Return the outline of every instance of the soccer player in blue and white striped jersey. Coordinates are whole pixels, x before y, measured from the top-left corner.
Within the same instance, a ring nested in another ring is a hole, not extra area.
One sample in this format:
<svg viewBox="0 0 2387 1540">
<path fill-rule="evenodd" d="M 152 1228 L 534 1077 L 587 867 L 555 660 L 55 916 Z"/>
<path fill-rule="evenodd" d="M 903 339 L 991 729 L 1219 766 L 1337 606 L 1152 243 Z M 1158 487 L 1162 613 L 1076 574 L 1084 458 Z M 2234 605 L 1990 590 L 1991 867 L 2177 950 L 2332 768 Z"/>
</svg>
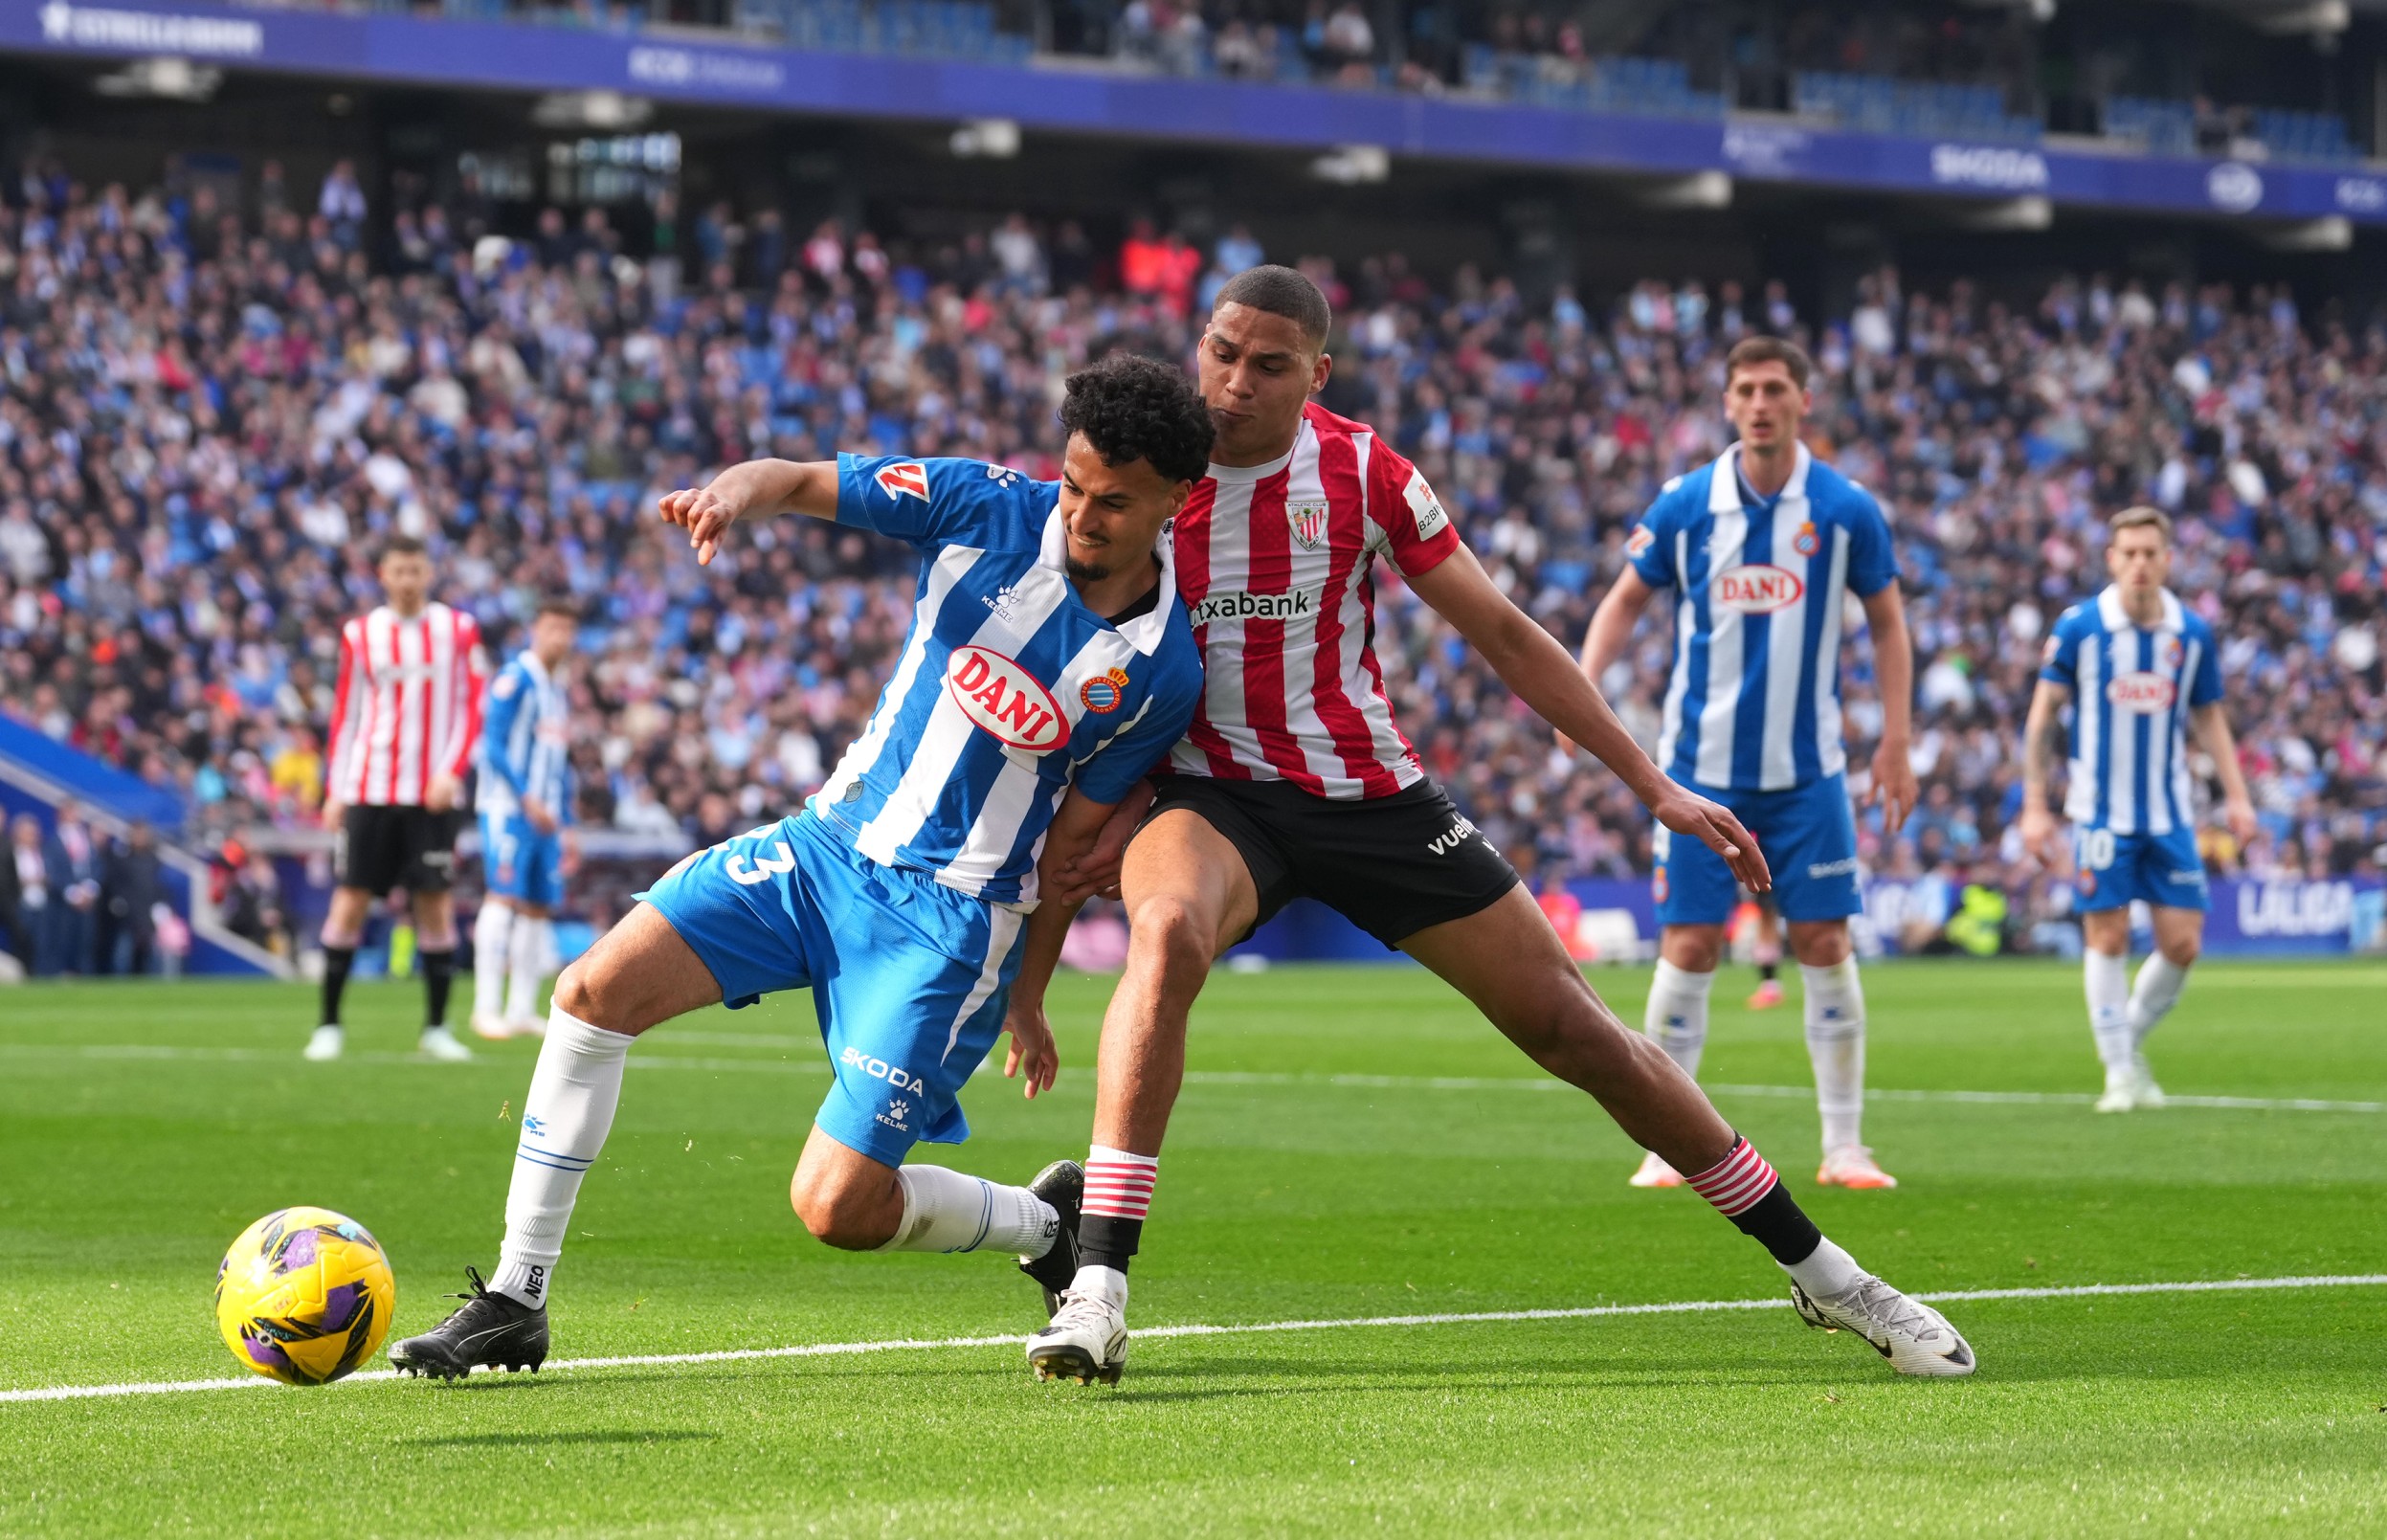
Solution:
<svg viewBox="0 0 2387 1540">
<path fill-rule="evenodd" d="M 2195 783 L 2187 747 L 2192 726 L 2223 789 L 2225 817 L 2242 846 L 2255 836 L 2256 820 L 2224 709 L 2217 646 L 2211 628 L 2170 591 L 2171 521 L 2161 510 L 2141 506 L 2117 514 L 2109 521 L 2107 564 L 2113 582 L 2095 598 L 2070 607 L 2052 627 L 2025 728 L 2025 778 L 2020 831 L 2028 847 L 2045 859 L 2057 829 L 2048 803 L 2049 770 L 2064 736 L 2063 715 L 2068 704 L 2074 713 L 2064 813 L 2072 827 L 2083 915 L 2085 981 L 2092 1033 L 2107 1076 L 2101 1112 L 2161 1106 L 2164 1100 L 2144 1058 L 2144 1039 L 2176 1002 L 2199 948 L 2209 895 L 2196 828 Z M 2131 902 L 2151 905 L 2155 948 L 2131 983 L 2127 971 Z"/>
<path fill-rule="evenodd" d="M 537 1010 L 537 993 L 554 954 L 551 915 L 561 901 L 571 857 L 572 786 L 566 690 L 559 673 L 577 637 L 577 607 L 569 600 L 553 599 L 541 603 L 531 622 L 529 645 L 492 679 L 485 693 L 477 795 L 485 891 L 474 930 L 476 984 L 472 1026 L 484 1038 L 539 1035 L 545 1028 Z"/>
<path fill-rule="evenodd" d="M 1643 608 L 1661 589 L 1674 592 L 1674 649 L 1658 759 L 1671 777 L 1726 804 L 1759 841 L 1804 984 L 1805 1032 L 1817 1083 L 1823 1150 L 1818 1182 L 1868 1190 L 1896 1186 L 1862 1141 L 1865 1012 L 1847 921 L 1861 910 L 1856 830 L 1847 784 L 1839 678 L 1845 594 L 1859 598 L 1871 633 L 1883 722 L 1869 791 L 1893 834 L 1917 800 L 1909 759 L 1912 661 L 1888 524 L 1871 494 L 1813 456 L 1800 440 L 1811 366 L 1801 348 L 1779 339 L 1753 336 L 1736 345 L 1726 359 L 1725 411 L 1740 437 L 1714 462 L 1670 481 L 1627 540 L 1628 564 L 1595 614 L 1581 659 L 1595 683 L 1625 650 Z M 1645 1028 L 1685 1072 L 1695 1075 L 1707 1033 L 1708 1000 L 1738 891 L 1730 871 L 1712 851 L 1657 829 L 1652 890 L 1662 938 Z M 1682 1177 L 1653 1152 L 1632 1178 L 1636 1186 L 1676 1186 Z"/>
<path fill-rule="evenodd" d="M 742 1008 L 768 993 L 810 987 L 834 1075 L 791 1185 L 793 1207 L 814 1237 L 842 1249 L 1015 1253 L 1054 1302 L 1074 1277 L 1081 1168 L 1060 1161 L 1025 1188 L 904 1160 L 917 1142 L 960 1143 L 970 1130 L 956 1097 L 1003 1029 L 1014 1035 L 1005 1073 L 1025 1072 L 1029 1096 L 1051 1085 L 1058 1060 L 1041 1016 L 1006 1022 L 1008 992 L 1026 955 L 1049 973 L 1076 905 L 1039 900 L 1043 862 L 1080 859 L 1123 796 L 1170 752 L 1193 719 L 1204 686 L 1200 654 L 1174 581 L 1167 524 L 1206 472 L 1215 428 L 1190 379 L 1165 364 L 1119 353 L 1069 378 L 1060 418 L 1069 435 L 1058 484 L 980 461 L 842 456 L 835 462 L 752 461 L 662 500 L 661 510 L 708 564 L 737 521 L 792 511 L 907 541 L 923 553 L 914 622 L 868 725 L 803 811 L 688 857 L 654 885 L 616 928 L 561 976 L 523 1117 L 498 1273 L 443 1325 L 391 1350 L 393 1364 L 436 1375 L 544 1357 L 547 1287 L 580 1183 L 609 1131 L 630 1046 L 648 1028 L 716 1001 Z"/>
</svg>

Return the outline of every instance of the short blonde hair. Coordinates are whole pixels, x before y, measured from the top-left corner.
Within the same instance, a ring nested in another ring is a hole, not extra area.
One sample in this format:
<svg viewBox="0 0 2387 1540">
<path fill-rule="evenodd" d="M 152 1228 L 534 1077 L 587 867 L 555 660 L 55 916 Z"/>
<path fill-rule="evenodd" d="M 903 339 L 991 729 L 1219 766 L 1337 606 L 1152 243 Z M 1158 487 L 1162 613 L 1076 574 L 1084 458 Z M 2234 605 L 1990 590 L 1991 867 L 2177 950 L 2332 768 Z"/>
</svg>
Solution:
<svg viewBox="0 0 2387 1540">
<path fill-rule="evenodd" d="M 2173 542 L 2173 522 L 2168 514 L 2156 507 L 2142 504 L 2128 508 L 2112 516 L 2108 524 L 2108 547 L 2123 530 L 2138 527 L 2155 528 L 2168 547 Z"/>
</svg>

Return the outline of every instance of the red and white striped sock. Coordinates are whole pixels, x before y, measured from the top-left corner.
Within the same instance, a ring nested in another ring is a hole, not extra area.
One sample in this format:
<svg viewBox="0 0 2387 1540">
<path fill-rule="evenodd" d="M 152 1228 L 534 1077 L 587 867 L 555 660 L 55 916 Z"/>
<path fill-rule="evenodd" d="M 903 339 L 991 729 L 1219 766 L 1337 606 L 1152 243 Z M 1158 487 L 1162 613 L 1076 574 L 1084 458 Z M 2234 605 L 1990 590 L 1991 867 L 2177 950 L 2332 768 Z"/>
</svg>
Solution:
<svg viewBox="0 0 2387 1540">
<path fill-rule="evenodd" d="M 1107 1267 L 1123 1274 L 1140 1243 L 1141 1228 L 1149 1209 L 1157 1176 L 1158 1158 L 1099 1145 L 1091 1147 L 1084 1169 L 1085 1182 L 1080 1227 L 1080 1253 L 1084 1265 Z"/>
<path fill-rule="evenodd" d="M 1736 1218 L 1753 1206 L 1779 1181 L 1776 1172 L 1744 1137 L 1740 1137 L 1723 1159 L 1704 1172 L 1686 1176 L 1687 1183 L 1728 1218 Z"/>
<path fill-rule="evenodd" d="M 1723 1158 L 1706 1170 L 1687 1176 L 1685 1181 L 1734 1225 L 1765 1246 L 1777 1261 L 1786 1266 L 1802 1263 L 1814 1255 L 1824 1239 L 1780 1181 L 1774 1170 L 1745 1137 L 1739 1137 Z"/>
</svg>

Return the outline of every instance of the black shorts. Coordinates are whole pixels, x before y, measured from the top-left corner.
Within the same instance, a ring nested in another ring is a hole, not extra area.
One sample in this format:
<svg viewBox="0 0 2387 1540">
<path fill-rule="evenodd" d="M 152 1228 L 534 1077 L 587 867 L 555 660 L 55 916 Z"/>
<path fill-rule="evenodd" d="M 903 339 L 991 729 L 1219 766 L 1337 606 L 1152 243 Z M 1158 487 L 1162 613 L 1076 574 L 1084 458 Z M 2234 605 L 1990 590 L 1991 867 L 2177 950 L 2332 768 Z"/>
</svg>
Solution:
<svg viewBox="0 0 2387 1540">
<path fill-rule="evenodd" d="M 1343 800 L 1316 796 L 1283 781 L 1241 782 L 1192 776 L 1163 777 L 1146 821 L 1177 808 L 1193 811 L 1237 847 L 1249 870 L 1260 902 L 1255 929 L 1297 897 L 1310 897 L 1334 909 L 1390 949 L 1426 927 L 1481 912 L 1521 881 L 1509 863 L 1430 779 L 1387 797 Z"/>
<path fill-rule="evenodd" d="M 412 806 L 360 805 L 347 807 L 335 844 L 334 880 L 336 886 L 361 888 L 379 898 L 399 887 L 414 894 L 447 892 L 453 877 L 456 814 Z"/>
</svg>

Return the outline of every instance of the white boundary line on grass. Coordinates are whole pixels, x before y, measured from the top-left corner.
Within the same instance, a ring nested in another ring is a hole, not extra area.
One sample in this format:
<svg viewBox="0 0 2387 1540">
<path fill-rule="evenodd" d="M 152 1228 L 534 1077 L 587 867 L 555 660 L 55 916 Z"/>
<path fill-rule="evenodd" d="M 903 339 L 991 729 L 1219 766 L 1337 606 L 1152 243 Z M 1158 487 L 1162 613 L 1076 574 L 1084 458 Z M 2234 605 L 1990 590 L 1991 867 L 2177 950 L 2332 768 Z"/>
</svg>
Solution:
<svg viewBox="0 0 2387 1540">
<path fill-rule="evenodd" d="M 1138 1340 L 1325 1330 L 1572 1320 L 1629 1316 L 1783 1309 L 1792 1304 L 1786 1296 L 1767 1299 L 1657 1303 L 1478 1312 L 1433 1313 L 1221 1325 L 1191 1324 L 1138 1329 Z M 545 1368 L 555 1371 L 693 1365 L 903 1351 L 1017 1346 L 1025 1340 L 1019 1332 L 996 1335 L 883 1340 L 675 1353 L 620 1355 L 555 1361 Z M 2387 1285 L 2385 1273 L 1920 1292 L 1910 1297 L 1930 1302 L 1965 1302 L 2273 1290 Z M 48 1402 L 275 1386 L 276 1382 L 255 1375 L 234 1378 L 0 1390 L 0 1403 Z M 400 1378 L 394 1370 L 351 1373 L 342 1384 Z"/>
<path fill-rule="evenodd" d="M 1221 1086 L 1324 1087 L 1397 1090 L 1572 1092 L 1572 1085 L 1549 1077 L 1411 1077 L 1356 1073 L 1300 1073 L 1194 1070 L 1183 1076 L 1188 1084 Z M 301 1068 L 294 1052 L 249 1047 L 122 1044 L 0 1044 L 0 1055 L 38 1058 L 283 1064 Z M 2098 1100 L 2094 1094 L 2029 1091 L 1868 1088 L 1867 1101 L 1988 1105 L 2086 1106 Z M 2387 1102 L 2172 1094 L 2167 1105 L 2175 1108 L 2355 1114 L 2387 1114 Z M 641 1054 L 627 1060 L 632 1069 L 727 1073 L 822 1074 L 829 1068 L 824 1060 L 792 1060 Z M 1705 1086 L 1713 1096 L 1807 1099 L 1815 1093 L 1809 1086 L 1714 1083 Z M 436 1062 L 418 1054 L 361 1050 L 345 1056 L 347 1061 L 374 1064 L 425 1064 Z M 774 1037 L 755 1039 L 758 1046 L 812 1045 L 804 1039 Z M 734 1034 L 704 1034 L 703 1043 L 725 1045 L 739 1040 Z"/>
</svg>

